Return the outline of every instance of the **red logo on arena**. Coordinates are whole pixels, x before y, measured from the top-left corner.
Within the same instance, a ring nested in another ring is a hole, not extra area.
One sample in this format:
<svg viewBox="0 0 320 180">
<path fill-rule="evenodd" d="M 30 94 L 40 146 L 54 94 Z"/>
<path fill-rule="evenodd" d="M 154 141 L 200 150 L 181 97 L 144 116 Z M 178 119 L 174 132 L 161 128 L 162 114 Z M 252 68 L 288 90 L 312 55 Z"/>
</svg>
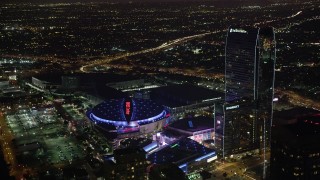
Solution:
<svg viewBox="0 0 320 180">
<path fill-rule="evenodd" d="M 132 99 L 128 98 L 126 98 L 123 105 L 123 112 L 127 122 L 129 123 L 130 122 L 132 117 L 131 118 L 133 109 L 133 104 Z"/>
<path fill-rule="evenodd" d="M 125 102 L 125 106 L 126 108 L 125 109 L 125 113 L 127 116 L 130 115 L 131 106 L 131 102 Z"/>
</svg>

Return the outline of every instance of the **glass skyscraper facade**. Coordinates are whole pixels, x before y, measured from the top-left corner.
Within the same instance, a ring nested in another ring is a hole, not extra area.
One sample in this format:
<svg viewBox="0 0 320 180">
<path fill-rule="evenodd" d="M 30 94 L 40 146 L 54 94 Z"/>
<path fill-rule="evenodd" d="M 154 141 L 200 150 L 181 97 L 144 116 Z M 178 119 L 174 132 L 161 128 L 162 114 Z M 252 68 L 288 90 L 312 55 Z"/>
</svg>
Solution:
<svg viewBox="0 0 320 180">
<path fill-rule="evenodd" d="M 275 37 L 273 28 L 269 27 L 264 28 L 246 27 L 230 27 L 227 34 L 225 52 L 225 99 L 224 110 L 223 135 L 222 146 L 223 156 L 255 149 L 264 149 L 269 146 L 272 118 L 273 107 L 274 73 L 276 57 L 275 46 Z"/>
</svg>

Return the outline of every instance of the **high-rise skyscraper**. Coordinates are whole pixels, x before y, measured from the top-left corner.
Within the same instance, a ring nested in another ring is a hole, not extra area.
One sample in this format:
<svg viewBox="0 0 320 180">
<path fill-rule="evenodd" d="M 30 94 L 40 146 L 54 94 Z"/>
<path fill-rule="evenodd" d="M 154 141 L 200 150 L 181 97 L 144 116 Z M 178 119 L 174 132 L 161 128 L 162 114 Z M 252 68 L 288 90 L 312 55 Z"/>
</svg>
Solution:
<svg viewBox="0 0 320 180">
<path fill-rule="evenodd" d="M 269 145 L 272 119 L 273 105 L 274 77 L 275 61 L 276 61 L 275 50 L 275 37 L 273 28 L 269 27 L 264 28 L 244 27 L 235 27 L 231 26 L 228 30 L 226 41 L 225 54 L 225 97 L 223 131 L 223 139 L 222 146 L 223 156 L 255 149 L 265 150 Z"/>
</svg>

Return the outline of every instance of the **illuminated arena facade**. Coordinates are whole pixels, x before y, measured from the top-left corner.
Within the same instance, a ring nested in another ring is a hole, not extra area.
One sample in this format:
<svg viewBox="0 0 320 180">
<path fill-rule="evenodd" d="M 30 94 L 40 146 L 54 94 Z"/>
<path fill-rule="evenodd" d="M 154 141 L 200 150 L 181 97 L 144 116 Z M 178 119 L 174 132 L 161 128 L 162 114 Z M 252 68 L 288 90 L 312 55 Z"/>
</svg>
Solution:
<svg viewBox="0 0 320 180">
<path fill-rule="evenodd" d="M 99 104 L 86 113 L 92 123 L 97 127 L 107 133 L 117 137 L 131 137 L 127 134 L 145 134 L 160 131 L 166 122 L 165 120 L 169 117 L 169 113 L 163 106 L 156 103 L 152 101 L 147 99 L 126 98 L 114 99 L 107 100 Z"/>
</svg>

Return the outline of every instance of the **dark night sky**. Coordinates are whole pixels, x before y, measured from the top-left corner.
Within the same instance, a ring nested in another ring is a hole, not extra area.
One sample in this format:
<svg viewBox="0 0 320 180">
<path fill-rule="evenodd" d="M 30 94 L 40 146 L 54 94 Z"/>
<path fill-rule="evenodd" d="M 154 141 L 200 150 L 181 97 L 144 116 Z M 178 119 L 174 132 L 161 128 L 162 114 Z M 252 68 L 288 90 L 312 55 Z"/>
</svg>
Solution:
<svg viewBox="0 0 320 180">
<path fill-rule="evenodd" d="M 86 2 L 84 3 L 91 2 L 130 2 L 128 1 L 135 2 L 164 2 L 187 1 L 206 1 L 204 0 L 1 0 L 1 3 L 36 3 L 65 3 Z"/>
<path fill-rule="evenodd" d="M 36 3 L 67 3 L 84 2 L 84 3 L 91 2 L 130 2 L 128 1 L 135 2 L 165 2 L 185 1 L 205 1 L 203 0 L 1 0 L 1 3 Z"/>
<path fill-rule="evenodd" d="M 128 1 L 135 2 L 167 2 L 184 1 L 206 1 L 204 0 L 0 0 L 0 3 L 71 3 L 82 2 L 86 3 L 93 2 L 130 2 Z"/>
<path fill-rule="evenodd" d="M 282 2 L 287 1 L 297 1 L 295 0 L 0 0 L 0 2 L 1 4 L 6 3 L 66 3 L 85 2 L 130 2 L 128 1 L 135 2 L 178 2 L 182 1 L 189 2 L 187 1 L 200 2 L 207 1 L 211 2 L 215 1 L 226 2 L 240 1 L 263 2 L 269 1 L 270 2 L 274 2 L 278 1 Z M 300 1 L 306 1 L 304 0 L 297 0 Z"/>
</svg>

